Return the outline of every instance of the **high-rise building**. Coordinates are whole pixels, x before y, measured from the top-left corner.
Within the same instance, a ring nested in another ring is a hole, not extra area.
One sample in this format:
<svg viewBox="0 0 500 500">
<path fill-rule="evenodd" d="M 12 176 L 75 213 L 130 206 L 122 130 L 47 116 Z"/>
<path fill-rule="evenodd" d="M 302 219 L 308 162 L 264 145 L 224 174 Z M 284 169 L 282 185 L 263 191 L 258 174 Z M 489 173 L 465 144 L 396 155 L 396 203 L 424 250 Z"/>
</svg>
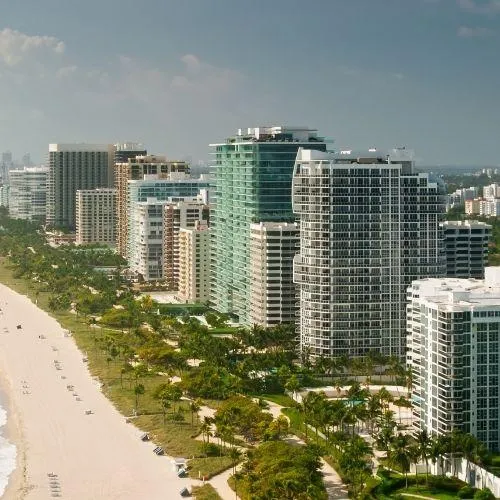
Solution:
<svg viewBox="0 0 500 500">
<path fill-rule="evenodd" d="M 270 327 L 283 323 L 295 324 L 298 311 L 298 294 L 293 279 L 293 260 L 299 249 L 299 235 L 297 223 L 263 222 L 250 225 L 250 320 L 252 325 L 256 324 L 265 327 Z"/>
<path fill-rule="evenodd" d="M 9 205 L 9 196 L 10 186 L 7 184 L 4 184 L 0 185 L 0 207 L 8 207 Z"/>
<path fill-rule="evenodd" d="M 179 233 L 182 228 L 188 229 L 195 227 L 198 222 L 202 222 L 206 224 L 209 222 L 209 207 L 206 202 L 200 195 L 194 199 L 186 199 L 182 201 L 168 203 L 164 205 L 163 210 L 163 278 L 168 284 L 171 289 L 177 290 L 179 285 L 179 269 L 180 265 L 179 248 Z"/>
<path fill-rule="evenodd" d="M 78 190 L 76 194 L 76 244 L 81 245 L 97 243 L 112 246 L 116 245 L 116 190 L 111 188 L 99 188 L 92 190 Z"/>
<path fill-rule="evenodd" d="M 48 172 L 48 168 L 44 167 L 25 167 L 24 169 L 10 170 L 9 210 L 9 215 L 13 218 L 24 219 L 44 223 L 46 216 L 47 178 Z"/>
<path fill-rule="evenodd" d="M 466 221 L 447 221 L 442 224 L 444 230 L 445 246 L 447 266 L 446 277 L 469 278 L 475 278 L 480 279 L 484 278 L 484 270 L 488 260 L 488 246 L 491 236 L 492 227 L 483 222 L 464 220 Z"/>
<path fill-rule="evenodd" d="M 147 151 L 143 144 L 134 142 L 127 142 L 123 143 L 118 143 L 114 145 L 115 147 L 114 164 L 123 163 L 127 163 L 129 159 L 133 159 L 139 156 L 147 156 Z"/>
<path fill-rule="evenodd" d="M 237 315 L 241 323 L 250 324 L 250 224 L 265 221 L 293 222 L 295 218 L 292 212 L 291 199 L 291 188 L 293 167 L 298 149 L 304 147 L 326 152 L 326 143 L 315 131 L 304 127 L 277 127 L 239 129 L 237 135 L 228 138 L 225 142 L 211 145 L 215 149 L 214 214 L 212 221 L 213 246 L 212 301 L 218 311 Z"/>
<path fill-rule="evenodd" d="M 499 355 L 500 349 L 500 289 L 497 278 L 494 283 L 488 282 L 488 270 L 486 280 L 449 278 L 443 279 L 427 279 L 414 281 L 408 290 L 408 346 L 407 361 L 413 375 L 412 402 L 416 430 L 426 429 L 430 434 L 443 435 L 457 428 L 475 436 L 492 450 L 500 449 L 499 431 L 500 427 L 499 383 L 500 371 Z"/>
<path fill-rule="evenodd" d="M 0 174 L 1 180 L 4 185 L 9 183 L 9 172 L 13 167 L 13 159 L 11 151 L 7 151 L 2 153 L 2 159 L 0 163 Z"/>
<path fill-rule="evenodd" d="M 206 303 L 210 298 L 210 273 L 211 263 L 210 240 L 210 231 L 208 225 L 203 221 L 197 221 L 193 228 L 181 228 L 179 232 L 179 277 L 178 298 L 182 301 L 188 303 Z"/>
<path fill-rule="evenodd" d="M 114 146 L 110 144 L 101 145 L 93 144 L 49 144 L 49 170 L 47 183 L 48 187 L 47 196 L 47 216 L 46 221 L 49 226 L 66 228 L 74 231 L 76 223 L 76 190 L 86 190 L 104 187 L 112 187 L 109 183 L 112 176 L 114 153 Z"/>
<path fill-rule="evenodd" d="M 128 180 L 142 180 L 146 177 L 155 176 L 159 179 L 169 179 L 172 173 L 189 173 L 189 165 L 184 162 L 167 160 L 165 156 L 161 155 L 148 155 L 130 156 L 125 159 L 124 153 L 132 155 L 132 150 L 117 150 L 115 158 L 125 160 L 115 162 L 115 186 L 117 190 L 117 249 L 119 254 L 126 257 L 127 253 L 128 229 Z M 133 147 L 128 145 L 129 148 Z"/>
<path fill-rule="evenodd" d="M 301 149 L 297 155 L 293 183 L 293 208 L 300 221 L 300 251 L 294 261 L 294 279 L 300 288 L 300 346 L 314 356 L 362 356 L 372 351 L 404 358 L 406 346 L 406 289 L 413 280 L 422 277 L 444 276 L 446 271 L 442 229 L 438 224 L 444 219 L 445 203 L 445 187 L 441 180 L 426 173 L 414 173 L 411 154 L 404 149 L 392 150 L 388 155 L 377 151 L 329 153 Z"/>
</svg>

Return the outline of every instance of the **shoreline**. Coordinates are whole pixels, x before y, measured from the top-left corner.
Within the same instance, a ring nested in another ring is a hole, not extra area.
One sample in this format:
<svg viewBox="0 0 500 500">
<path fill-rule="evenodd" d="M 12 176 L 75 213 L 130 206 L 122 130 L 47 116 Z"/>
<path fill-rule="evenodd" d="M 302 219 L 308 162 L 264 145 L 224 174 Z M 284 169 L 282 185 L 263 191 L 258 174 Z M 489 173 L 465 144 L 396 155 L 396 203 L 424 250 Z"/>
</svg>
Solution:
<svg viewBox="0 0 500 500">
<path fill-rule="evenodd" d="M 180 479 L 174 472 L 168 456 L 158 457 L 153 452 L 154 444 L 140 441 L 141 432 L 135 426 L 126 423 L 125 419 L 105 396 L 91 375 L 73 338 L 64 336 L 62 326 L 27 297 L 1 284 L 0 289 L 0 378 L 0 389 L 4 390 L 7 420 L 3 435 L 17 447 L 16 468 L 11 474 L 3 496 L 7 500 L 41 500 L 59 493 L 61 497 L 77 500 L 96 499 L 135 500 L 139 498 L 161 499 L 178 497 L 181 489 L 199 483 L 188 478 Z M 74 385 L 74 392 L 67 389 L 69 384 Z M 26 391 L 20 389 L 26 385 L 30 388 Z M 21 322 L 22 329 L 15 328 Z"/>
<path fill-rule="evenodd" d="M 1 366 L 0 369 L 0 387 L 1 401 L 7 413 L 7 421 L 3 429 L 3 437 L 9 442 L 16 446 L 16 463 L 15 468 L 9 475 L 7 484 L 1 498 L 4 500 L 22 500 L 25 496 L 25 491 L 28 485 L 26 484 L 26 444 L 23 436 L 22 425 L 22 417 L 15 407 L 15 404 L 12 395 L 13 388 L 6 372 Z"/>
</svg>

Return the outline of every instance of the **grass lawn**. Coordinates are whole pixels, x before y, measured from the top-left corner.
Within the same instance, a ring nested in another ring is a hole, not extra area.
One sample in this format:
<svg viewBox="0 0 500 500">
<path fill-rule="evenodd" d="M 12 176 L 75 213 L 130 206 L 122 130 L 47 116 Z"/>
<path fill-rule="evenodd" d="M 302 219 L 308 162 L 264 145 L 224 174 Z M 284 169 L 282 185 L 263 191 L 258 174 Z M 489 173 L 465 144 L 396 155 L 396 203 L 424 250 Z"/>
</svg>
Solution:
<svg viewBox="0 0 500 500">
<path fill-rule="evenodd" d="M 219 474 L 233 466 L 237 462 L 228 456 L 222 456 L 220 457 L 196 458 L 188 460 L 189 476 L 197 479 L 204 476 L 207 479 Z"/>
<path fill-rule="evenodd" d="M 287 407 L 293 407 L 297 404 L 292 398 L 285 394 L 259 394 L 254 396 L 255 397 L 261 398 L 265 400 L 268 400 L 282 406 Z"/>
<path fill-rule="evenodd" d="M 221 498 L 213 487 L 213 486 L 207 483 L 202 486 L 196 486 L 192 488 L 192 493 L 193 497 L 197 500 L 223 500 Z"/>
<path fill-rule="evenodd" d="M 457 500 L 457 495 L 450 492 L 437 489 L 431 487 L 419 486 L 409 486 L 408 489 L 403 488 L 394 491 L 390 493 L 390 498 L 395 498 L 402 494 L 406 497 L 411 498 L 409 495 L 413 495 L 426 497 L 435 499 L 446 500 Z"/>
<path fill-rule="evenodd" d="M 129 417 L 135 407 L 134 380 L 129 374 L 121 375 L 121 369 L 124 363 L 122 359 L 109 360 L 107 354 L 101 349 L 98 340 L 108 334 L 119 336 L 120 340 L 127 342 L 129 333 L 105 328 L 90 328 L 83 317 L 64 311 L 49 311 L 48 301 L 53 292 L 43 289 L 42 285 L 27 280 L 14 278 L 12 269 L 5 258 L 0 258 L 0 282 L 35 301 L 36 299 L 40 308 L 46 311 L 52 316 L 66 329 L 70 330 L 79 348 L 87 354 L 90 373 L 101 381 L 103 392 L 124 416 Z M 164 376 L 150 375 L 137 381 L 145 386 L 145 393 L 139 397 L 139 416 L 130 421 L 139 428 L 149 433 L 154 443 L 162 447 L 167 454 L 189 458 L 201 456 L 201 442 L 193 439 L 201 431 L 196 418 L 191 426 L 191 413 L 187 402 L 181 401 L 175 406 L 184 410 L 184 422 L 177 422 L 167 419 L 165 423 L 158 403 L 152 396 L 154 387 L 166 381 Z M 211 457 L 203 459 L 204 469 L 214 475 L 216 470 L 224 470 L 232 465 L 227 457 Z M 225 459 L 227 465 L 221 467 Z"/>
</svg>

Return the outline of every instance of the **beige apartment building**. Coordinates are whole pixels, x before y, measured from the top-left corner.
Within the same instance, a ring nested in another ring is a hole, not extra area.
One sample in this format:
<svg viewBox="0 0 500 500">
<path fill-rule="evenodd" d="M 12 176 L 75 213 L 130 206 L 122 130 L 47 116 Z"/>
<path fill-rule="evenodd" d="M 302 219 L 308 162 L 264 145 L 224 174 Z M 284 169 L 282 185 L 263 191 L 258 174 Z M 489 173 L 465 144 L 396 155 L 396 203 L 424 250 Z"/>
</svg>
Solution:
<svg viewBox="0 0 500 500">
<path fill-rule="evenodd" d="M 298 296 L 293 279 L 293 260 L 299 249 L 299 231 L 296 223 L 276 222 L 263 222 L 250 225 L 250 323 L 268 327 L 283 323 L 295 323 L 296 319 L 298 303 Z"/>
<path fill-rule="evenodd" d="M 76 244 L 81 245 L 97 243 L 112 246 L 116 246 L 116 190 L 108 188 L 102 188 L 91 190 L 78 190 L 76 193 Z"/>
<path fill-rule="evenodd" d="M 206 200 L 201 194 L 198 198 L 188 199 L 174 203 L 168 203 L 163 206 L 163 277 L 169 284 L 171 289 L 178 290 L 179 282 L 179 269 L 180 255 L 179 244 L 179 236 L 181 228 L 187 229 L 194 228 L 199 221 L 208 224 L 209 220 L 209 207 Z"/>
<path fill-rule="evenodd" d="M 115 187 L 117 191 L 117 249 L 119 254 L 125 257 L 127 253 L 128 229 L 128 181 L 133 180 L 142 180 L 149 176 L 153 176 L 158 179 L 169 179 L 172 172 L 178 172 L 189 173 L 189 166 L 186 162 L 167 160 L 165 156 L 161 155 L 140 155 L 133 158 L 129 158 L 127 162 L 121 162 L 115 163 Z"/>
<path fill-rule="evenodd" d="M 188 303 L 204 303 L 210 299 L 210 268 L 211 264 L 210 245 L 210 231 L 205 221 L 197 221 L 194 228 L 181 228 L 179 232 L 179 281 L 178 296 L 179 300 Z"/>
</svg>

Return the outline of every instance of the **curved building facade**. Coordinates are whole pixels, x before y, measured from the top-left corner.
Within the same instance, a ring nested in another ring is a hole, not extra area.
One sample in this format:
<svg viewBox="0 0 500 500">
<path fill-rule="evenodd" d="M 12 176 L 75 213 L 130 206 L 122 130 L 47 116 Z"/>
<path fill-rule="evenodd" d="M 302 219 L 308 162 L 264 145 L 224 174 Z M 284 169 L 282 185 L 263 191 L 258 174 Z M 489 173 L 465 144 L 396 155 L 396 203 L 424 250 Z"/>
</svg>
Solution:
<svg viewBox="0 0 500 500">
<path fill-rule="evenodd" d="M 300 321 L 299 326 L 301 349 L 307 349 L 312 356 L 362 356 L 372 351 L 403 358 L 405 351 L 406 289 L 413 280 L 425 277 L 445 276 L 446 267 L 441 223 L 445 212 L 445 187 L 441 180 L 424 173 L 414 173 L 411 155 L 405 150 L 394 150 L 385 155 L 377 151 L 329 153 L 300 149 L 295 163 L 292 191 L 294 212 L 300 219 L 300 252 L 294 259 L 294 279 L 300 290 Z"/>
</svg>

